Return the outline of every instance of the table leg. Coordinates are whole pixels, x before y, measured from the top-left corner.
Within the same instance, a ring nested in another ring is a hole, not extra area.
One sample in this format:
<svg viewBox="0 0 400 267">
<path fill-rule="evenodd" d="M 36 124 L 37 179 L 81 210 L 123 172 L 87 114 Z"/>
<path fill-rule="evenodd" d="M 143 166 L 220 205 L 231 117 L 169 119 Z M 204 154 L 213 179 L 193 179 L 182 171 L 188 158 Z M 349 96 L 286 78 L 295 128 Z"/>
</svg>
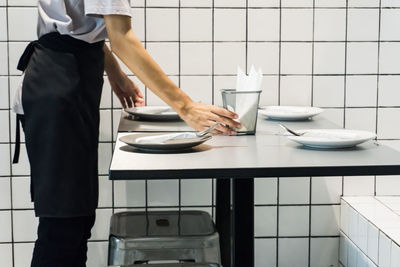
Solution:
<svg viewBox="0 0 400 267">
<path fill-rule="evenodd" d="M 234 236 L 233 245 L 233 266 L 238 267 L 254 267 L 254 178 L 247 178 L 245 179 L 233 179 L 233 238 Z"/>
<path fill-rule="evenodd" d="M 221 259 L 223 267 L 231 267 L 232 252 L 231 245 L 231 221 L 232 223 L 231 214 L 231 179 L 217 179 L 216 194 L 216 226 L 220 236 Z"/>
</svg>

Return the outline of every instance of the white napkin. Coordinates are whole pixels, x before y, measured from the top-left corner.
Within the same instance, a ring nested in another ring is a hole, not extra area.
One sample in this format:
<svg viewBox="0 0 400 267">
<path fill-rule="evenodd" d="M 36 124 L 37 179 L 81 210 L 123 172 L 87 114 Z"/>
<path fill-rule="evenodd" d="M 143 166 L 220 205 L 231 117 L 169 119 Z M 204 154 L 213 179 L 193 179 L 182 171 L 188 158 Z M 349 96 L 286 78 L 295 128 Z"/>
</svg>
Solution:
<svg viewBox="0 0 400 267">
<path fill-rule="evenodd" d="M 237 95 L 236 100 L 236 107 L 235 111 L 239 116 L 238 120 L 242 123 L 242 128 L 238 131 L 246 131 L 250 129 L 254 128 L 254 113 L 255 115 L 258 107 L 258 99 L 253 94 L 249 95 L 241 94 L 243 95 Z M 262 71 L 260 68 L 257 72 L 252 64 L 248 77 L 239 66 L 238 69 L 236 87 L 236 91 L 257 91 L 261 90 L 261 85 L 263 77 Z"/>
<path fill-rule="evenodd" d="M 136 139 L 136 143 L 141 144 L 161 144 L 165 143 L 165 141 L 174 139 L 174 140 L 178 139 L 182 139 L 197 138 L 197 137 L 196 133 L 188 132 L 184 132 L 182 133 L 162 134 L 158 135 L 142 137 Z"/>
</svg>

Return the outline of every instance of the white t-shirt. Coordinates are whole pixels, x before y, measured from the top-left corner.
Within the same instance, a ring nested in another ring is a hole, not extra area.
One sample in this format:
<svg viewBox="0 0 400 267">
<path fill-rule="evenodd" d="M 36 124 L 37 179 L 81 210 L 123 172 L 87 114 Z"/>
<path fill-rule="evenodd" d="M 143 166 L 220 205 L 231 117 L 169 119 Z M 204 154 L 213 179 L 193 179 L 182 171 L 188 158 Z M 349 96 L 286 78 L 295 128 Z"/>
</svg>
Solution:
<svg viewBox="0 0 400 267">
<path fill-rule="evenodd" d="M 51 32 L 58 32 L 64 35 L 69 35 L 77 39 L 92 43 L 104 40 L 107 36 L 103 15 L 122 15 L 131 16 L 130 0 L 38 0 L 38 10 L 39 14 L 37 31 L 38 37 Z M 14 98 L 13 111 L 18 114 L 23 114 L 23 110 L 21 100 L 22 83 L 21 81 Z"/>
</svg>

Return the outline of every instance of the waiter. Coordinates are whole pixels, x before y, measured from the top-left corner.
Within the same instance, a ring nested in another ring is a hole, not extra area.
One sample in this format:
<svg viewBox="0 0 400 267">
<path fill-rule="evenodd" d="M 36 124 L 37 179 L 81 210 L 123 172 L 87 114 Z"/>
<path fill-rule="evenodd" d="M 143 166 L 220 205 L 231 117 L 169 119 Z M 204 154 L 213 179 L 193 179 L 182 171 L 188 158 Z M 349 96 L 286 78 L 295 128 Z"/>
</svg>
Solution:
<svg viewBox="0 0 400 267">
<path fill-rule="evenodd" d="M 26 146 L 31 168 L 31 194 L 36 215 L 39 219 L 38 234 L 33 254 L 32 267 L 80 267 L 85 266 L 88 239 L 95 220 L 95 212 L 98 200 L 98 178 L 97 161 L 99 126 L 99 107 L 103 81 L 103 72 L 106 71 L 112 88 L 124 107 L 144 106 L 143 97 L 137 86 L 122 72 L 113 54 L 104 43 L 107 33 L 113 51 L 146 86 L 176 111 L 185 122 L 196 130 L 202 130 L 217 122 L 221 122 L 215 133 L 234 134 L 230 128 L 240 128 L 240 124 L 234 121 L 237 115 L 222 108 L 195 102 L 171 81 L 146 51 L 131 28 L 130 0 L 39 0 L 38 40 L 29 44 L 19 62 L 18 68 L 24 71 L 24 79 L 14 105 L 24 129 Z M 18 152 L 14 160 L 18 162 Z"/>
</svg>

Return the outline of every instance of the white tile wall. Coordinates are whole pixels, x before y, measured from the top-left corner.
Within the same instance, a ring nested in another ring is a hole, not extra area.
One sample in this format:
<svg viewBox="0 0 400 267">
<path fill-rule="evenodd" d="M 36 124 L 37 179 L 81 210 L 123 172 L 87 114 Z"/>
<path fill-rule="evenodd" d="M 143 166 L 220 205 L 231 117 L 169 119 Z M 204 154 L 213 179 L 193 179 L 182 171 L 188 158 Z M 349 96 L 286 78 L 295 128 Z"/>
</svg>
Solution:
<svg viewBox="0 0 400 267">
<path fill-rule="evenodd" d="M 399 147 L 400 128 L 392 123 L 399 118 L 400 96 L 400 52 L 399 42 L 400 5 L 397 0 L 173 0 L 134 0 L 132 6 L 134 31 L 163 69 L 196 101 L 221 105 L 220 88 L 234 88 L 237 66 L 247 70 L 253 64 L 264 71 L 262 105 L 313 105 L 327 108 L 322 116 L 331 120 L 341 126 L 377 132 L 382 143 Z M 399 195 L 399 177 L 302 177 L 298 178 L 262 178 L 255 181 L 256 247 L 256 265 L 264 267 L 337 266 L 338 236 L 338 205 L 341 195 Z M 9 167 L 14 145 L 8 143 L 14 139 L 14 115 L 8 111 L 21 73 L 15 67 L 26 43 L 36 37 L 36 0 L 0 0 L 0 124 L 4 130 L 0 135 L 0 260 L 5 267 L 29 266 L 35 231 L 35 223 L 29 193 L 29 168 L 24 145 L 19 164 Z M 113 210 L 118 211 L 128 208 L 141 209 L 147 205 L 154 207 L 191 206 L 211 212 L 213 183 L 208 179 L 201 180 L 143 181 L 108 181 L 107 174 L 120 113 L 118 100 L 111 92 L 106 78 L 101 103 L 100 154 L 100 192 L 98 218 L 89 247 L 88 267 L 106 266 L 108 220 Z M 369 258 L 378 264 L 378 230 L 367 226 L 367 249 Z M 131 77 L 146 94 L 148 104 L 164 104 L 132 76 Z M 11 214 L 13 214 L 14 238 L 24 242 L 11 244 Z M 356 251 L 349 249 L 349 261 L 359 262 Z M 365 239 L 357 232 L 359 242 L 365 246 Z M 30 228 L 23 227 L 23 220 L 30 221 Z M 392 266 L 396 259 L 392 254 Z M 378 45 L 378 38 L 384 41 Z M 124 65 L 124 71 L 131 73 Z M 358 225 L 364 223 L 358 218 Z M 14 266 L 10 262 L 14 256 Z"/>
</svg>

